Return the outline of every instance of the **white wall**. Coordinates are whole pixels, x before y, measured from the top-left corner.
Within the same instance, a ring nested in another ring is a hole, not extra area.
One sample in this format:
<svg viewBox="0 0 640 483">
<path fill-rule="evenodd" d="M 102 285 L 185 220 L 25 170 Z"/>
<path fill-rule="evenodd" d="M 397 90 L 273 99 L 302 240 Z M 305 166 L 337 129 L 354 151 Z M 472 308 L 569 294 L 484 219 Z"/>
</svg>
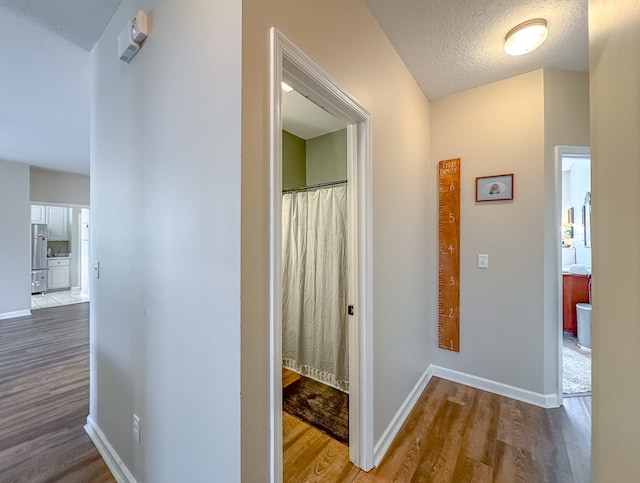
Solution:
<svg viewBox="0 0 640 483">
<path fill-rule="evenodd" d="M 186 4 L 165 0 L 123 1 L 92 53 L 91 200 L 91 257 L 101 261 L 101 275 L 91 286 L 92 385 L 90 414 L 134 476 L 139 482 L 209 481 L 240 481 L 240 163 L 241 1 L 215 2 L 195 0 Z M 116 59 L 117 35 L 139 8 L 149 12 L 152 30 L 142 50 L 129 65 Z M 132 442 L 132 413 L 141 416 L 141 444 Z"/>
<path fill-rule="evenodd" d="M 311 185 L 347 179 L 347 134 L 346 129 L 309 139 L 306 142 L 306 184 Z"/>
<path fill-rule="evenodd" d="M 79 272 L 81 293 L 87 296 L 90 296 L 90 272 L 89 268 L 90 260 L 89 244 L 90 228 L 90 213 L 88 209 L 81 209 L 81 225 L 79 245 L 80 247 L 80 258 L 79 262 L 80 268 Z"/>
<path fill-rule="evenodd" d="M 30 249 L 30 214 L 29 191 L 29 165 L 0 161 L 0 224 L 1 228 L 0 247 L 0 319 L 14 315 L 24 315 L 29 313 L 30 307 L 30 274 L 31 270 Z"/>
<path fill-rule="evenodd" d="M 293 0 L 248 0 L 243 3 L 243 194 L 242 299 L 243 481 L 264 481 L 268 472 L 269 408 L 269 166 L 268 28 L 274 25 L 372 113 L 373 185 L 373 252 L 374 424 L 374 438 L 377 442 L 404 400 L 429 365 L 434 340 L 430 330 L 434 323 L 435 289 L 435 226 L 432 192 L 436 176 L 429 164 L 429 103 L 362 1 L 301 2 Z"/>
<path fill-rule="evenodd" d="M 554 147 L 559 144 L 588 144 L 588 104 L 586 74 L 557 71 L 536 71 L 448 97 L 432 103 L 432 170 L 439 160 L 460 157 L 462 161 L 461 216 L 461 249 L 460 354 L 438 349 L 433 358 L 435 365 L 533 392 L 537 402 L 547 404 L 558 391 L 558 360 L 557 343 L 560 332 L 558 314 L 558 273 L 557 260 L 560 243 L 555 220 L 555 168 Z M 514 172 L 514 201 L 491 203 L 475 203 L 475 178 Z M 480 253 L 489 255 L 489 270 L 477 269 L 477 257 Z"/>
<path fill-rule="evenodd" d="M 81 205 L 88 206 L 90 202 L 90 181 L 89 176 L 73 173 L 68 173 L 48 170 L 32 166 L 30 169 L 30 198 L 32 202 L 39 203 L 51 203 L 71 205 Z"/>
<path fill-rule="evenodd" d="M 573 161 L 570 169 L 567 172 L 568 177 L 567 196 L 567 206 L 574 208 L 574 233 L 573 242 L 576 250 L 576 263 L 591 266 L 591 246 L 585 246 L 584 237 L 584 228 L 582 216 L 582 210 L 586 193 L 591 191 L 590 166 L 590 158 L 578 158 Z M 563 198 L 566 196 L 563 190 Z"/>
<path fill-rule="evenodd" d="M 592 331 L 593 337 L 592 482 L 635 481 L 640 473 L 640 459 L 637 452 L 640 447 L 640 418 L 637 413 L 640 396 L 640 344 L 640 252 L 637 247 L 640 236 L 640 189 L 640 88 L 640 11 L 637 0 L 589 0 L 590 79 L 592 159 L 593 259 L 593 294 Z"/>
<path fill-rule="evenodd" d="M 562 322 L 561 299 L 561 282 L 558 249 L 560 243 L 558 229 L 561 219 L 556 211 L 558 204 L 556 183 L 561 186 L 561 179 L 557 180 L 556 145 L 589 146 L 589 81 L 587 73 L 544 69 L 544 181 L 543 196 L 540 201 L 544 211 L 544 258 L 536 261 L 544 267 L 544 277 L 543 281 L 544 293 L 543 305 L 544 309 L 543 326 L 544 360 L 544 390 L 546 394 L 559 392 L 560 387 L 558 362 L 560 344 L 558 339 L 561 333 Z"/>
<path fill-rule="evenodd" d="M 543 337 L 541 326 L 543 315 L 543 217 L 544 167 L 544 132 L 543 71 L 534 72 L 494 83 L 432 102 L 432 168 L 435 172 L 439 160 L 461 157 L 460 353 L 437 349 L 433 357 L 435 365 L 541 394 L 543 390 Z M 514 201 L 475 203 L 475 177 L 495 175 L 514 172 Z M 489 254 L 489 269 L 477 269 L 477 254 Z"/>
<path fill-rule="evenodd" d="M 71 251 L 70 268 L 70 285 L 75 288 L 80 286 L 80 261 L 81 255 L 80 250 L 81 246 L 79 236 L 79 225 L 81 209 L 76 207 L 69 209 L 69 217 L 70 215 L 69 224 L 70 234 L 69 247 Z"/>
</svg>

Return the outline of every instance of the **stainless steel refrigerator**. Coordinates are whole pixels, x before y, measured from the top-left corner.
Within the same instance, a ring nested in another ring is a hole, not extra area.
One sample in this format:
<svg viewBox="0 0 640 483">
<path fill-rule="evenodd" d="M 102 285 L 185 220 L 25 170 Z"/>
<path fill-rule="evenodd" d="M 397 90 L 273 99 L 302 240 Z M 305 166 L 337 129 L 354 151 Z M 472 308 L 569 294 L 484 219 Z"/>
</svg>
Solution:
<svg viewBox="0 0 640 483">
<path fill-rule="evenodd" d="M 44 224 L 31 224 L 31 293 L 43 293 L 47 291 L 47 275 L 48 271 L 47 260 L 48 225 Z"/>
</svg>

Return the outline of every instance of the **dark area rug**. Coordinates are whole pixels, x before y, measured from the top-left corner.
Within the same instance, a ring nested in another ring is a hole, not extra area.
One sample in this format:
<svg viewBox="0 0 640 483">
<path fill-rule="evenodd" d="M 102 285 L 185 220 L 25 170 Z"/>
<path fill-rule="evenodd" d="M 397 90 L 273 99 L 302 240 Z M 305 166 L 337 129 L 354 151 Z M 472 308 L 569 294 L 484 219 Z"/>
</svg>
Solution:
<svg viewBox="0 0 640 483">
<path fill-rule="evenodd" d="M 283 410 L 327 434 L 347 446 L 349 442 L 348 418 L 349 396 L 345 393 L 326 385 L 305 377 L 302 377 L 283 389 Z"/>
</svg>

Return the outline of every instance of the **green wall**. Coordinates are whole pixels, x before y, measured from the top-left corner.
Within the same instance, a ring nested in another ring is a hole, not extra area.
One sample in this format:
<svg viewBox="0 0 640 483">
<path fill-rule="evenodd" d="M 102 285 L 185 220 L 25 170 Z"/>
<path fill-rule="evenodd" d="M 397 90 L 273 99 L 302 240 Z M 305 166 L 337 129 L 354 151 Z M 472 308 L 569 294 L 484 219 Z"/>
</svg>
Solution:
<svg viewBox="0 0 640 483">
<path fill-rule="evenodd" d="M 286 131 L 282 131 L 282 167 L 283 189 L 293 188 L 297 187 L 306 186 L 306 144 L 305 140 L 294 135 Z"/>
<path fill-rule="evenodd" d="M 286 131 L 282 131 L 282 165 L 283 189 L 299 187 L 347 179 L 347 133 L 345 129 L 310 139 L 305 140 Z"/>
<path fill-rule="evenodd" d="M 346 129 L 338 131 L 314 138 L 306 141 L 306 180 L 308 185 L 347 179 L 347 134 Z"/>
</svg>

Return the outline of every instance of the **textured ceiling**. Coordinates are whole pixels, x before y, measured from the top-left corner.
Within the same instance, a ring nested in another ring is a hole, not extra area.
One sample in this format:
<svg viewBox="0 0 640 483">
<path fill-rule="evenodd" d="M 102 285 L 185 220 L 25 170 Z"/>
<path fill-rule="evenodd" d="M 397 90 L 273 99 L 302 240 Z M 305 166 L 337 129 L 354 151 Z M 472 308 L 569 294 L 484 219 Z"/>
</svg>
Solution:
<svg viewBox="0 0 640 483">
<path fill-rule="evenodd" d="M 588 71 L 588 31 L 587 0 L 365 0 L 378 22 L 429 99 L 434 100 L 459 92 L 541 68 L 553 68 L 578 71 Z M 546 42 L 538 49 L 527 55 L 516 57 L 509 56 L 503 51 L 504 37 L 508 31 L 521 22 L 538 17 L 548 20 L 549 34 Z"/>
<path fill-rule="evenodd" d="M 427 96 L 433 100 L 458 92 L 544 67 L 586 71 L 588 67 L 587 0 L 364 0 Z M 89 95 L 90 81 L 89 54 L 121 0 L 0 0 L 0 152 L 0 159 L 27 163 L 51 169 L 84 173 L 89 172 Z M 546 43 L 531 54 L 519 57 L 508 57 L 503 50 L 504 34 L 517 24 L 533 17 L 547 18 L 550 32 Z"/>
<path fill-rule="evenodd" d="M 20 162 L 50 169 L 89 174 L 89 154 L 90 50 L 104 30 L 119 0 L 0 0 L 0 103 L 0 160 Z"/>
<path fill-rule="evenodd" d="M 37 24 L 66 39 L 87 51 L 91 50 L 99 38 L 119 4 L 122 0 L 0 0 L 0 5 L 5 7 L 9 10 L 27 17 Z"/>
</svg>

